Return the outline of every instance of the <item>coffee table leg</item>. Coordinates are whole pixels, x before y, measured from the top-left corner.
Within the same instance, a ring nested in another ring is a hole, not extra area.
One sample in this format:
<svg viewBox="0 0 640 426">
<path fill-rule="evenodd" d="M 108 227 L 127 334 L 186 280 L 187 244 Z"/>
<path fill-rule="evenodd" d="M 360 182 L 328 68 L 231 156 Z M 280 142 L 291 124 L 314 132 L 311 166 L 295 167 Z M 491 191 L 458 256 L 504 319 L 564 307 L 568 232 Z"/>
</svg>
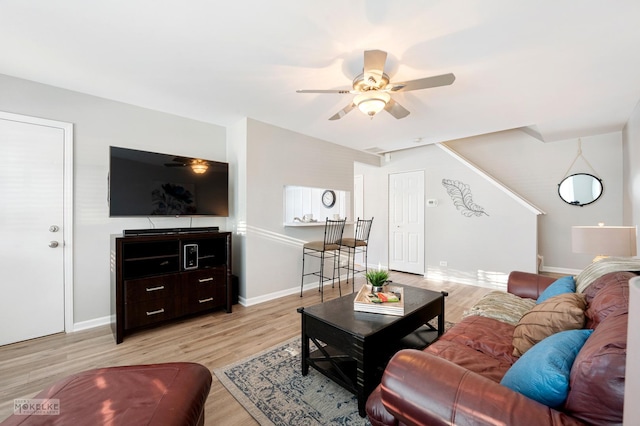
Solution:
<svg viewBox="0 0 640 426">
<path fill-rule="evenodd" d="M 445 297 L 448 296 L 448 292 L 444 291 L 441 292 L 443 296 L 441 300 L 441 312 L 439 316 L 438 314 L 438 337 L 442 336 L 444 332 L 445 324 Z"/>
<path fill-rule="evenodd" d="M 301 363 L 302 375 L 305 376 L 309 373 L 309 365 L 308 361 L 309 353 L 309 337 L 306 332 L 306 317 L 304 313 L 304 308 L 299 308 L 298 311 L 301 315 L 302 320 L 301 329 L 302 330 L 301 337 L 301 346 L 302 350 L 301 357 Z"/>
<path fill-rule="evenodd" d="M 365 411 L 366 405 L 367 395 L 365 391 L 365 387 L 363 383 L 364 379 L 363 375 L 359 369 L 357 375 L 357 379 L 358 383 L 357 387 L 357 391 L 358 409 L 360 417 L 366 417 L 366 409 Z"/>
<path fill-rule="evenodd" d="M 370 383 L 375 372 L 373 371 L 369 371 L 371 362 L 366 362 L 369 360 L 365 357 L 364 342 L 356 339 L 357 354 L 356 359 L 356 385 L 359 415 L 362 417 L 366 417 L 366 401 L 370 392 L 372 391 Z"/>
</svg>

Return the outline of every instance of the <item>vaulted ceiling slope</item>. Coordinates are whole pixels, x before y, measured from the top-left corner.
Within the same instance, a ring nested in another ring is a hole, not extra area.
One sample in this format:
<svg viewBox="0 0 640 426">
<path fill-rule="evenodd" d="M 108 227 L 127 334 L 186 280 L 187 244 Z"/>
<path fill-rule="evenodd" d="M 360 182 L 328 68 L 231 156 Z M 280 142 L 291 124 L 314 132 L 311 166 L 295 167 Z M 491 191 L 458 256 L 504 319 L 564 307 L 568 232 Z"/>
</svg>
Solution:
<svg viewBox="0 0 640 426">
<path fill-rule="evenodd" d="M 621 130 L 640 97 L 640 3 L 636 0 L 547 0 L 525 1 L 501 0 L 349 0 L 302 1 L 298 0 L 174 1 L 142 0 L 1 0 L 0 5 L 0 73 L 226 126 L 245 116 L 360 150 L 389 151 L 516 128 L 526 128 L 551 141 Z M 363 50 L 378 49 L 388 52 L 385 71 L 393 81 L 404 81 L 452 72 L 457 77 L 453 85 L 394 94 L 393 98 L 412 113 L 399 121 L 384 111 L 371 119 L 356 110 L 336 122 L 327 119 L 350 102 L 353 95 L 295 93 L 299 89 L 350 89 L 352 79 L 363 71 Z"/>
</svg>

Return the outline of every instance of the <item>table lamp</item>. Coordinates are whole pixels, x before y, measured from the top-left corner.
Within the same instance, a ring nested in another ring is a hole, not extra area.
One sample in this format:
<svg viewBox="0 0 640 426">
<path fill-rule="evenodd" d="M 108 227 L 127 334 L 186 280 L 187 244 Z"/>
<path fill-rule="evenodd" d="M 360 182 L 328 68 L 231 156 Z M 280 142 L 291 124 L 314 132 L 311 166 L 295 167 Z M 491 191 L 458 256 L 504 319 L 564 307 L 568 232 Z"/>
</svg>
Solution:
<svg viewBox="0 0 640 426">
<path fill-rule="evenodd" d="M 594 262 L 604 257 L 612 256 L 623 257 L 631 257 L 636 256 L 637 252 L 636 241 L 636 226 L 605 226 L 603 222 L 596 226 L 572 226 L 572 252 L 590 254 L 596 255 Z"/>
</svg>

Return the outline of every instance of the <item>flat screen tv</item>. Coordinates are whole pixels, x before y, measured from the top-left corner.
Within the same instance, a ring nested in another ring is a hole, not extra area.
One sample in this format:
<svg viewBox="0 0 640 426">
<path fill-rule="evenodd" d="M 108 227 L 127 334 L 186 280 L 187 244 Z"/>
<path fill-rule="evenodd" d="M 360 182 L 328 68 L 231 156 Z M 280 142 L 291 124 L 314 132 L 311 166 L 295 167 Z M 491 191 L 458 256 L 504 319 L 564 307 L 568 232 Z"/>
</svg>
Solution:
<svg viewBox="0 0 640 426">
<path fill-rule="evenodd" d="M 109 212 L 111 217 L 154 216 L 228 216 L 228 163 L 202 159 L 122 148 L 111 146 L 110 151 L 109 184 Z"/>
</svg>

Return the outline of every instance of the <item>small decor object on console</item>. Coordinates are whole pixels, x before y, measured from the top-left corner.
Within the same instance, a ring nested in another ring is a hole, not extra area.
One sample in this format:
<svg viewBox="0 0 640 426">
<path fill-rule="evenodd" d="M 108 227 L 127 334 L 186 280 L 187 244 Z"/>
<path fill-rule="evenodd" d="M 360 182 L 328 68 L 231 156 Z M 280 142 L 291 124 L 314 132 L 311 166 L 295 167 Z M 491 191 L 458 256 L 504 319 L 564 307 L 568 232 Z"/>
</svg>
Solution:
<svg viewBox="0 0 640 426">
<path fill-rule="evenodd" d="M 354 311 L 374 313 L 402 316 L 404 315 L 404 300 L 403 287 L 387 285 L 384 292 L 372 292 L 372 286 L 364 284 L 354 300 Z"/>
</svg>

